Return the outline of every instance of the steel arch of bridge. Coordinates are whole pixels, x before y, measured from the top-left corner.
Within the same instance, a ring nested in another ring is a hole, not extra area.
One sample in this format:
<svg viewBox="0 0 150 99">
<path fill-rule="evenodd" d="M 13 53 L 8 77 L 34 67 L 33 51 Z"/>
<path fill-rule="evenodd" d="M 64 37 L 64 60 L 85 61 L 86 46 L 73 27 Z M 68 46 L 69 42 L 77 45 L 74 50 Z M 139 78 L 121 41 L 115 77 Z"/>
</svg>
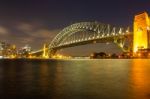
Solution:
<svg viewBox="0 0 150 99">
<path fill-rule="evenodd" d="M 53 39 L 49 45 L 49 52 L 51 53 L 55 53 L 56 51 L 56 49 L 60 49 L 66 47 L 74 46 L 86 44 L 85 42 L 94 41 L 98 41 L 99 39 L 101 43 L 102 42 L 112 41 L 118 45 L 123 51 L 127 51 L 126 50 L 124 47 L 124 45 L 126 37 L 127 36 L 131 34 L 129 31 L 129 28 L 119 28 L 112 26 L 108 25 L 110 24 L 106 24 L 95 22 L 79 22 L 81 23 L 76 23 L 69 26 L 65 28 L 56 35 L 54 39 Z M 77 36 L 79 35 L 80 37 Z"/>
</svg>

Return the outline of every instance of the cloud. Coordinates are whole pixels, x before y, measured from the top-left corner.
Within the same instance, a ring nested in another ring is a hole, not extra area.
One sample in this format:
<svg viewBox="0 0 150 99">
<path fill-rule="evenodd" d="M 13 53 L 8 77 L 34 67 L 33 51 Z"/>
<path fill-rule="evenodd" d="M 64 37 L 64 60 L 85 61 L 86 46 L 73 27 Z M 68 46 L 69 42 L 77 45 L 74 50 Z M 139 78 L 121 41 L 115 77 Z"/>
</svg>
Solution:
<svg viewBox="0 0 150 99">
<path fill-rule="evenodd" d="M 0 26 L 0 35 L 5 35 L 9 33 L 8 29 L 4 28 L 6 27 Z"/>
<path fill-rule="evenodd" d="M 54 29 L 50 30 L 49 28 L 45 28 L 48 26 L 45 26 L 39 23 L 34 23 L 30 22 L 32 23 L 19 23 L 16 27 L 15 29 L 21 33 L 21 34 L 17 34 L 21 36 L 22 35 L 22 36 L 26 36 L 36 38 L 44 38 L 42 39 L 47 38 L 52 39 L 55 35 L 56 37 L 57 32 L 58 34 L 61 29 Z"/>
<path fill-rule="evenodd" d="M 19 24 L 16 28 L 21 31 L 28 32 L 33 30 L 34 28 L 34 26 L 30 24 L 26 23 L 23 23 Z"/>
<path fill-rule="evenodd" d="M 24 38 L 20 38 L 20 43 L 27 44 L 27 43 L 31 43 L 35 40 L 33 38 L 25 37 Z"/>
<path fill-rule="evenodd" d="M 33 32 L 30 34 L 32 37 L 39 38 L 44 38 L 42 39 L 47 38 L 52 39 L 55 35 L 56 37 L 57 32 L 58 34 L 60 30 L 58 29 L 54 30 L 44 29 L 41 29 L 37 30 Z"/>
</svg>

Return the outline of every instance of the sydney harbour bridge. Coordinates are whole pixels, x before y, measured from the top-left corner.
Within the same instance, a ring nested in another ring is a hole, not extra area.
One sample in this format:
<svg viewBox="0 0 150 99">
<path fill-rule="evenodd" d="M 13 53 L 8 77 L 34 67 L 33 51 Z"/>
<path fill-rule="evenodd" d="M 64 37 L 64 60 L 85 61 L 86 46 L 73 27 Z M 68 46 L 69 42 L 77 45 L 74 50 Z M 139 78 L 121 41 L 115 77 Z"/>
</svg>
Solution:
<svg viewBox="0 0 150 99">
<path fill-rule="evenodd" d="M 97 22 L 81 22 L 73 24 L 69 26 L 68 26 L 58 33 L 49 44 L 48 47 L 40 50 L 31 52 L 31 55 L 37 54 L 41 54 L 46 55 L 46 54 L 51 57 L 53 55 L 59 50 L 65 48 L 71 47 L 88 44 L 93 43 L 103 43 L 112 42 L 116 44 L 123 52 L 128 52 L 135 49 L 132 48 L 135 46 L 137 48 L 145 45 L 145 42 L 143 43 L 136 41 L 136 42 L 133 41 L 135 37 L 137 38 L 139 34 L 142 37 L 140 33 L 139 32 L 138 35 L 135 35 L 134 36 L 135 32 L 136 31 L 132 32 L 129 29 L 129 27 L 117 27 L 107 24 L 105 24 Z M 143 14 L 137 15 L 140 17 L 136 18 L 135 16 L 134 29 L 140 26 L 138 29 L 137 28 L 138 32 L 140 27 L 140 32 L 142 27 L 144 29 L 147 27 L 147 24 L 143 26 L 143 23 L 141 26 L 141 24 L 137 19 L 141 21 L 141 19 L 139 18 L 146 17 L 144 12 Z M 141 40 L 144 41 L 140 38 L 139 37 L 139 41 Z M 145 31 L 141 34 L 144 35 Z M 142 23 L 144 22 L 145 24 L 144 20 Z M 144 40 L 146 39 L 144 38 L 143 38 Z M 147 34 L 146 37 L 147 39 Z M 148 24 L 150 24 L 149 22 Z"/>
<path fill-rule="evenodd" d="M 107 24 L 107 25 L 102 23 L 94 22 L 79 22 L 81 23 L 76 23 L 69 26 L 65 28 L 57 34 L 53 40 L 51 42 L 46 50 L 48 50 L 49 55 L 54 55 L 56 52 L 57 51 L 63 48 L 73 47 L 76 46 L 88 44 L 93 43 L 99 43 L 114 42 L 121 50 L 125 52 L 129 50 L 128 46 L 126 45 L 126 41 L 129 39 L 132 34 L 129 30 L 129 28 L 125 28 L 112 26 Z M 32 54 L 37 54 L 43 52 L 43 50 L 44 49 L 32 52 Z"/>
</svg>

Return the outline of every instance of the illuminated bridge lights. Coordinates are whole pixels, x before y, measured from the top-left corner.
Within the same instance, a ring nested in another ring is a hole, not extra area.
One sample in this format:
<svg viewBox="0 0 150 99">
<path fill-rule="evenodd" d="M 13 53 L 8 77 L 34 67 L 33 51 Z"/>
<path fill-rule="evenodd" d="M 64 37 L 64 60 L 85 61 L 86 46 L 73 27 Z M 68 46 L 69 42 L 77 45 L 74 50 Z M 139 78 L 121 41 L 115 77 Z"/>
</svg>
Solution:
<svg viewBox="0 0 150 99">
<path fill-rule="evenodd" d="M 126 33 L 129 33 L 129 30 L 126 30 Z"/>
<path fill-rule="evenodd" d="M 112 33 L 112 35 L 115 35 L 115 33 Z"/>
<path fill-rule="evenodd" d="M 91 37 L 87 38 L 90 40 L 91 40 Z"/>
</svg>

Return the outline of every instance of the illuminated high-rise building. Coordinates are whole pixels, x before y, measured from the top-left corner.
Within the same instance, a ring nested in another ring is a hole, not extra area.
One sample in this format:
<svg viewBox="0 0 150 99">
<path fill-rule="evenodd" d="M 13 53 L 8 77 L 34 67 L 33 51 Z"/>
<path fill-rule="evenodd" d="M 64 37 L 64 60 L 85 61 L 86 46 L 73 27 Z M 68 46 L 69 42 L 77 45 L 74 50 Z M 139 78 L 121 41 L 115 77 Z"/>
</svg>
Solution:
<svg viewBox="0 0 150 99">
<path fill-rule="evenodd" d="M 147 13 L 145 12 L 140 14 L 139 14 L 135 16 L 134 21 L 134 27 L 133 42 L 133 51 L 136 52 L 139 50 L 137 49 L 146 49 L 150 48 L 150 36 L 149 32 L 150 24 L 150 19 Z"/>
</svg>

